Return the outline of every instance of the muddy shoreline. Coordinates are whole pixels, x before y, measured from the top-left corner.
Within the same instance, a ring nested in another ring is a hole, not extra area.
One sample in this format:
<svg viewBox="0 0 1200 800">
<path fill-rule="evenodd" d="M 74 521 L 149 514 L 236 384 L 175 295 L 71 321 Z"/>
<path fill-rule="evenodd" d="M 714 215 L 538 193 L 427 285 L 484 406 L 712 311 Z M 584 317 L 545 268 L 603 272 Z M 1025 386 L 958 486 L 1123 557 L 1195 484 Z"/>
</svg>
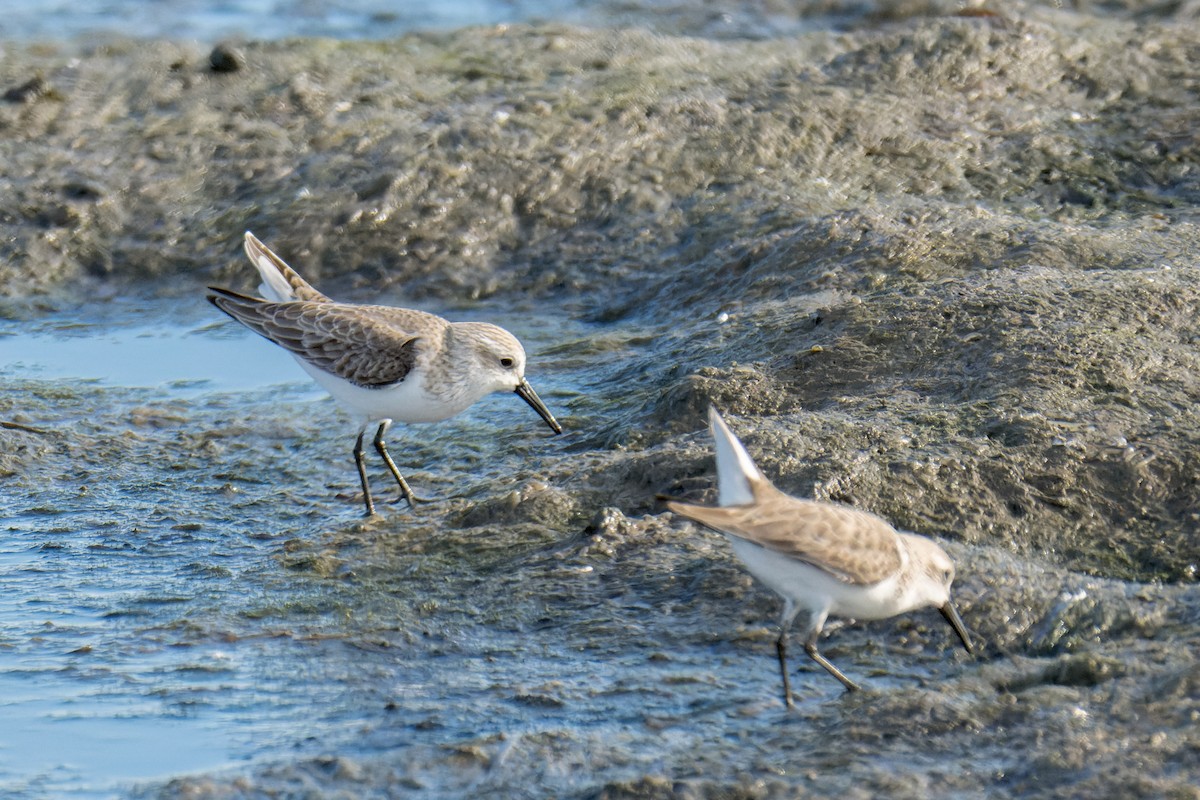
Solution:
<svg viewBox="0 0 1200 800">
<path fill-rule="evenodd" d="M 0 63 L 0 311 L 10 332 L 54 317 L 92 319 L 123 294 L 198 324 L 205 283 L 251 288 L 239 238 L 249 228 L 335 298 L 425 305 L 520 326 L 532 346 L 529 375 L 569 432 L 555 441 L 534 434 L 523 410 L 498 402 L 466 420 L 407 437 L 414 477 L 443 501 L 360 522 L 337 411 L 287 398 L 207 394 L 204 400 L 22 377 L 0 400 L 0 469 L 9 517 L 30 522 L 29 542 L 81 559 L 111 505 L 111 538 L 140 525 L 164 547 L 202 547 L 192 561 L 212 595 L 154 621 L 189 647 L 285 639 L 298 660 L 347 665 L 298 678 L 342 687 L 356 733 L 214 773 L 120 787 L 134 797 L 386 796 L 739 797 L 1199 797 L 1200 626 L 1200 267 L 1200 30 L 1186 14 L 1093 14 L 1022 5 L 1003 15 L 897 14 L 849 29 L 746 42 L 548 25 L 469 29 L 379 42 L 243 42 L 219 72 L 206 45 L 126 41 L 75 51 L 62 46 L 6 45 Z M 823 649 L 870 688 L 846 698 L 814 671 L 796 676 L 806 701 L 788 718 L 771 690 L 776 600 L 739 570 L 721 539 L 663 514 L 655 493 L 712 497 L 712 458 L 703 413 L 719 404 L 769 476 L 788 492 L 854 504 L 943 541 L 958 564 L 957 603 L 986 652 L 967 660 L 934 614 L 840 628 Z M 121 492 L 154 512 L 136 525 Z M 235 580 L 262 594 L 244 607 Z M 226 540 L 252 562 L 226 562 Z"/>
</svg>

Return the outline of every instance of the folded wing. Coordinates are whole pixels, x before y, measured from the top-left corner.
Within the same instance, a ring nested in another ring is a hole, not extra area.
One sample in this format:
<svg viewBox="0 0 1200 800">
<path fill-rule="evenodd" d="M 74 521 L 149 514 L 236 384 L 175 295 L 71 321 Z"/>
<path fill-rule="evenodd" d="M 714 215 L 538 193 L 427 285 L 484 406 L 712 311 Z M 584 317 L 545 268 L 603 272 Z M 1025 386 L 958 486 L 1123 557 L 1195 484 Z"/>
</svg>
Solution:
<svg viewBox="0 0 1200 800">
<path fill-rule="evenodd" d="M 415 366 L 420 337 L 388 326 L 366 324 L 369 307 L 310 301 L 273 302 L 210 286 L 209 300 L 221 310 L 255 332 L 317 367 L 362 387 L 379 388 L 402 381 Z"/>
<path fill-rule="evenodd" d="M 739 506 L 707 507 L 675 502 L 666 503 L 670 510 L 712 529 L 737 537 L 826 571 L 845 583 L 856 585 L 870 585 L 886 579 L 899 571 L 902 561 L 897 534 L 891 526 L 876 516 L 853 508 L 792 498 L 764 481 L 755 483 L 756 502 Z"/>
</svg>

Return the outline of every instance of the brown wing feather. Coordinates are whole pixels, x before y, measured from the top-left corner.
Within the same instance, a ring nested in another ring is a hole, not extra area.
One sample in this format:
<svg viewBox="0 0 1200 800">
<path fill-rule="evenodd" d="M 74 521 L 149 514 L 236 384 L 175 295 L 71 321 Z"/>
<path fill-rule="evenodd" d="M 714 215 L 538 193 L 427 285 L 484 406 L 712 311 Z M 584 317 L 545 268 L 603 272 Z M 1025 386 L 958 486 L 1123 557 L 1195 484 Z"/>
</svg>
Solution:
<svg viewBox="0 0 1200 800">
<path fill-rule="evenodd" d="M 825 570 L 844 582 L 857 585 L 874 584 L 896 573 L 902 567 L 897 533 L 889 524 L 872 514 L 848 507 L 797 499 L 768 486 L 755 486 L 756 503 L 738 506 L 708 507 L 672 502 L 666 504 L 670 510 L 715 530 L 750 541 L 767 549 Z"/>
<path fill-rule="evenodd" d="M 384 325 L 364 324 L 365 308 L 331 303 L 300 301 L 275 303 L 210 286 L 209 300 L 220 309 L 252 330 L 308 362 L 359 386 L 377 388 L 403 381 L 415 365 L 419 337 Z"/>
</svg>

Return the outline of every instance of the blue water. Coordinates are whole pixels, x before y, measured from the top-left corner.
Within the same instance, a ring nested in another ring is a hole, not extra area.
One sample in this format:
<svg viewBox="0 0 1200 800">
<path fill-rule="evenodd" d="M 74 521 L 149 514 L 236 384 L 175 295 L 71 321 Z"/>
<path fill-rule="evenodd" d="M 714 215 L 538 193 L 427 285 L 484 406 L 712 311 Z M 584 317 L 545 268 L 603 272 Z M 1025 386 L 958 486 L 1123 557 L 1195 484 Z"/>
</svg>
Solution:
<svg viewBox="0 0 1200 800">
<path fill-rule="evenodd" d="M 277 384 L 304 383 L 293 362 L 286 358 L 273 358 L 267 348 L 247 347 L 243 336 L 223 335 L 207 325 L 188 328 L 137 325 L 124 328 L 94 330 L 90 327 L 56 330 L 51 326 L 31 335 L 0 329 L 0 374 L 49 380 L 64 379 L 102 382 L 109 385 L 131 387 L 168 387 L 176 396 L 216 390 L 233 391 Z"/>
<path fill-rule="evenodd" d="M 323 36 L 339 38 L 386 38 L 418 30 L 452 29 L 468 25 L 509 23 L 547 19 L 569 20 L 582 18 L 581 4 L 567 0 L 438 0 L 434 2 L 397 2 L 393 0 L 344 0 L 332 2 L 293 0 L 103 0 L 81 3 L 74 0 L 1 0 L 0 40 L 37 41 L 69 40 L 84 35 L 114 35 L 127 37 L 211 41 L 234 37 L 273 39 L 300 36 Z"/>
<path fill-rule="evenodd" d="M 355 505 L 336 498 L 337 487 L 354 486 L 347 452 L 354 428 L 284 352 L 215 314 L 207 305 L 112 303 L 104 314 L 81 321 L 66 313 L 42 320 L 0 322 L 0 421 L 27 426 L 13 441 L 52 450 L 0 483 L 0 798 L 93 798 L 126 794 L 133 785 L 188 772 L 230 769 L 252 761 L 316 752 L 356 739 L 370 719 L 396 719 L 398 712 L 383 709 L 396 692 L 406 693 L 406 713 L 429 716 L 445 705 L 445 694 L 413 702 L 414 685 L 440 685 L 425 647 L 376 648 L 374 643 L 398 637 L 408 600 L 396 589 L 341 576 L 331 582 L 281 567 L 289 536 L 315 543 L 359 519 Z M 526 435 L 518 400 L 462 415 L 463 424 L 492 424 L 489 439 Z M 101 457 L 117 440 L 138 442 L 104 469 L 96 459 L 72 459 L 77 450 Z M 560 413 L 562 398 L 546 369 L 537 384 Z M 248 448 L 263 448 L 259 475 L 237 456 Z M 431 429 L 431 447 L 454 441 L 453 426 Z M 556 333 L 516 326 L 529 345 Z M 212 442 L 232 458 L 204 456 L 205 442 Z M 509 448 L 492 448 L 491 454 L 520 460 Z M 555 661 L 547 659 L 536 667 L 553 671 Z M 420 586 L 409 576 L 405 590 Z M 397 429 L 395 446 L 407 440 Z"/>
<path fill-rule="evenodd" d="M 270 564 L 270 549 L 261 542 L 216 530 L 209 519 L 189 527 L 189 514 L 163 510 L 163 497 L 178 502 L 190 489 L 169 479 L 150 487 L 132 465 L 102 481 L 73 476 L 36 485 L 20 478 L 6 481 L 0 501 L 0 581 L 6 590 L 0 594 L 0 797 L 106 796 L 132 780 L 166 776 L 202 765 L 217 768 L 253 755 L 251 728 L 268 740 L 295 722 L 271 713 L 279 704 L 268 687 L 238 692 L 236 687 L 256 685 L 244 675 L 264 673 L 257 664 L 278 654 L 192 636 L 172 629 L 187 612 L 233 605 L 238 589 L 223 572 Z M 0 326 L 0 379 L 16 397 L 39 386 L 74 397 L 93 391 L 109 392 L 133 414 L 140 401 L 162 406 L 215 392 L 234 394 L 276 384 L 302 384 L 294 365 L 217 321 L 197 318 L 172 326 L 163 313 L 96 324 L 62 319 Z M 17 404 L 8 413 L 30 415 L 31 428 L 50 430 L 71 428 L 72 422 Z M 71 483 L 86 483 L 85 502 L 71 502 Z"/>
</svg>

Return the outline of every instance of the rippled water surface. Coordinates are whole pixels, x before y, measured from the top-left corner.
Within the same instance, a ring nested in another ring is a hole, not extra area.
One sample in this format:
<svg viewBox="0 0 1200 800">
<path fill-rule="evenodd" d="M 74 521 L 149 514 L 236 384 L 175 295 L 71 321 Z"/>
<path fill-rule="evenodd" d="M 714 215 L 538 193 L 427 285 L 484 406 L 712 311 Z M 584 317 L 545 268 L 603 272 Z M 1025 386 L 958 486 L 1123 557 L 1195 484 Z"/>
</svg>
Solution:
<svg viewBox="0 0 1200 800">
<path fill-rule="evenodd" d="M 5 4 L 0 26 L 0 179 L 0 799 L 356 796 L 467 800 L 485 797 L 858 797 L 929 798 L 1192 797 L 1200 770 L 1200 593 L 1197 589 L 1198 275 L 1197 28 L 1186 4 L 1027 4 L 979 10 L 944 2 L 791 5 L 605 0 L 564 6 L 488 3 L 443 25 L 481 25 L 387 42 L 249 41 L 308 34 L 375 39 L 425 26 L 396 3 L 108 1 Z M 401 292 L 431 311 L 508 326 L 527 345 L 530 381 L 566 429 L 557 437 L 513 393 L 496 394 L 443 424 L 394 427 L 390 450 L 424 504 L 410 511 L 372 457 L 379 517 L 363 519 L 351 421 L 278 349 L 231 323 L 199 298 L 205 281 L 244 287 L 250 276 L 234 242 L 250 227 L 333 295 Z M 849 695 L 792 640 L 795 711 L 784 711 L 775 647 L 780 601 L 742 570 L 723 536 L 664 514 L 656 494 L 714 497 L 707 406 L 718 405 L 765 473 L 788 493 L 848 503 L 940 540 L 957 566 L 953 598 L 979 649 L 968 656 L 934 609 L 825 628 L 821 652 L 864 689 Z M 248 34 L 213 69 L 211 41 Z M 554 24 L 486 26 L 546 14 Z"/>
<path fill-rule="evenodd" d="M 437 3 L 399 3 L 387 1 L 314 3 L 303 0 L 238 0 L 216 3 L 193 0 L 114 0 L 83 4 L 53 0 L 13 0 L 5 4 L 5 18 L 0 30 L 0 38 L 27 39 L 59 39 L 87 33 L 105 33 L 139 37 L 157 37 L 206 40 L 229 36 L 252 36 L 256 38 L 280 38 L 288 36 L 331 36 L 345 38 L 383 38 L 411 31 L 449 28 L 472 24 L 492 24 L 563 16 L 578 4 L 561 0 L 443 0 Z"/>
<path fill-rule="evenodd" d="M 481 725 L 474 712 L 511 699 L 511 686 L 548 680 L 556 668 L 547 656 L 529 658 L 515 631 L 478 626 L 472 601 L 439 574 L 453 553 L 425 552 L 404 559 L 410 576 L 372 575 L 372 558 L 328 575 L 311 547 L 328 537 L 354 536 L 359 523 L 350 453 L 353 427 L 283 352 L 232 325 L 197 316 L 173 322 L 168 310 L 116 314 L 93 322 L 9 323 L 0 330 L 0 374 L 11 390 L 0 420 L 54 452 L 7 478 L 0 500 L 0 721 L 0 794 L 7 796 L 89 796 L 176 773 L 220 768 L 263 757 L 322 751 L 356 739 L 383 719 L 427 725 L 452 739 Z M 437 461 L 438 449 L 449 463 L 520 459 L 503 442 L 542 439 L 524 405 L 507 397 L 484 403 L 451 423 L 423 429 L 433 435 L 424 452 L 437 479 L 416 466 L 405 470 L 421 486 L 453 487 L 458 476 Z M 403 512 L 391 507 L 384 530 L 364 533 L 363 548 L 380 538 L 405 548 Z M 546 401 L 558 406 L 564 396 L 551 365 L 533 377 Z M 499 701 L 488 661 L 509 659 Z M 535 354 L 548 328 L 525 330 L 513 325 Z M 247 447 L 250 466 L 221 456 Z M 396 431 L 393 450 L 402 453 L 410 432 Z M 495 449 L 473 437 L 483 429 L 498 442 Z"/>
</svg>

